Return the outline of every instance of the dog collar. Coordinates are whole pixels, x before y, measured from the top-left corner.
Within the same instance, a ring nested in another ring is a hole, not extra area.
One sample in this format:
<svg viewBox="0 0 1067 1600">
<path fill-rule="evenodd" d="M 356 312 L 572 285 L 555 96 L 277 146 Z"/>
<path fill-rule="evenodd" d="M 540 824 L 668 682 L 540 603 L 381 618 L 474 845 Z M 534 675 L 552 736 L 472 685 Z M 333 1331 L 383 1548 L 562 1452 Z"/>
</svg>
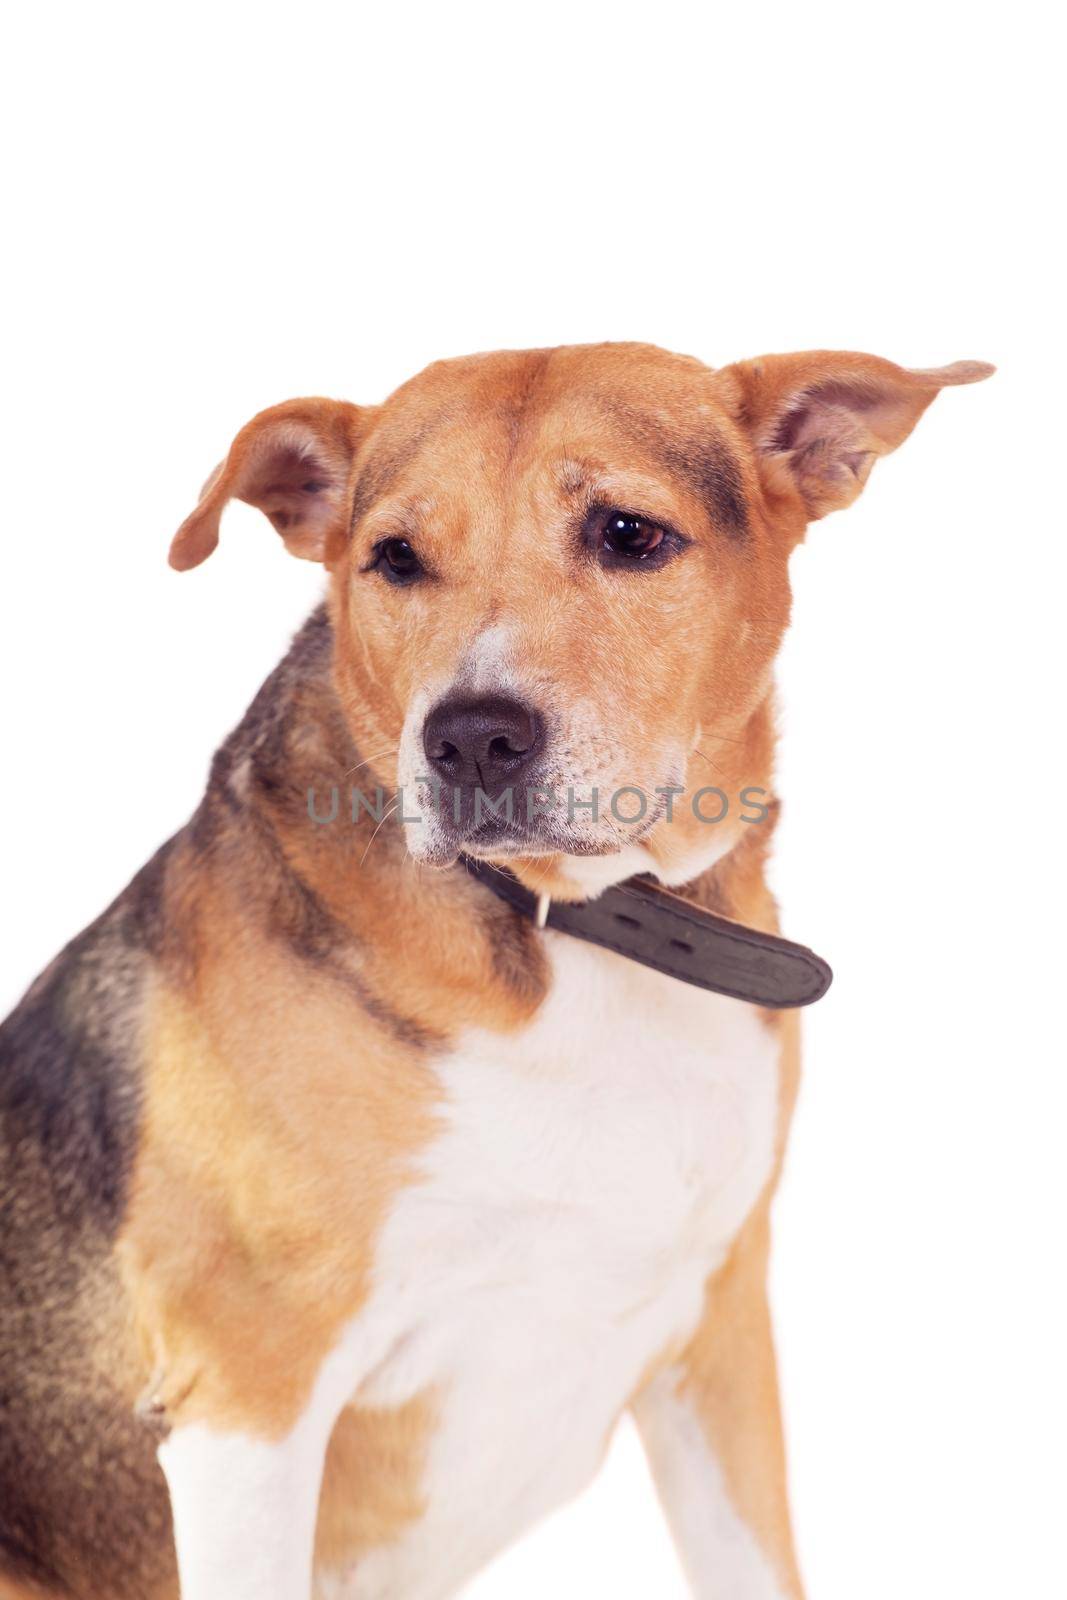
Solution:
<svg viewBox="0 0 1067 1600">
<path fill-rule="evenodd" d="M 833 978 L 828 963 L 806 947 L 715 914 L 643 877 L 633 877 L 602 892 L 596 899 L 579 903 L 552 900 L 529 891 L 505 868 L 463 855 L 460 859 L 470 874 L 540 928 L 547 927 L 598 945 L 683 982 L 730 997 L 771 1008 L 787 1008 L 808 1005 L 824 996 Z"/>
</svg>

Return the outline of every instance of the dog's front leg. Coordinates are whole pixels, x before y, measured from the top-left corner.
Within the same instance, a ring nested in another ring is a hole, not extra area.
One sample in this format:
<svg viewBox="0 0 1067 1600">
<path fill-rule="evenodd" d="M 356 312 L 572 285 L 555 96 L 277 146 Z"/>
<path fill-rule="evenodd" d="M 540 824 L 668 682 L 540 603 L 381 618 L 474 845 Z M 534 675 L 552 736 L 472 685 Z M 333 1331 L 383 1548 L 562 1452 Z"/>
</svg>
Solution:
<svg viewBox="0 0 1067 1600">
<path fill-rule="evenodd" d="M 160 1447 L 159 1457 L 170 1491 L 182 1600 L 310 1600 L 314 1536 L 328 1430 L 317 1416 L 307 1415 L 281 1440 L 267 1440 L 236 1432 L 216 1431 L 200 1422 L 177 1427 Z"/>
<path fill-rule="evenodd" d="M 774 1349 L 765 1287 L 768 1235 L 765 1207 L 750 1220 L 726 1264 L 709 1283 L 704 1315 L 696 1336 L 677 1363 L 659 1374 L 634 1401 L 633 1410 L 675 1542 L 696 1600 L 803 1600 L 791 1535 Z"/>
</svg>

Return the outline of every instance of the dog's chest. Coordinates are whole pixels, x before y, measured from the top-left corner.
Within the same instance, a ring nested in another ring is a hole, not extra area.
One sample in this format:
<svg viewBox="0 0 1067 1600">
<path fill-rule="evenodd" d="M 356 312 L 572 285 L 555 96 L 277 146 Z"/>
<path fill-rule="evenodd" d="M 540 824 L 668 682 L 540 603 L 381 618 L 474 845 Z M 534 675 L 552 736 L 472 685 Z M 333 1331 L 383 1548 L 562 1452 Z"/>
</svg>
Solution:
<svg viewBox="0 0 1067 1600">
<path fill-rule="evenodd" d="M 700 1314 L 704 1286 L 769 1176 L 775 1146 L 778 1070 L 775 1033 L 752 1007 L 704 993 L 556 933 L 548 935 L 555 983 L 533 1022 L 516 1036 L 471 1032 L 441 1065 L 441 1131 L 422 1155 L 417 1179 L 401 1192 L 378 1245 L 374 1295 L 360 1319 L 359 1343 L 381 1353 L 355 1402 L 377 1408 L 432 1394 L 435 1419 L 421 1481 L 427 1512 L 397 1543 L 362 1560 L 344 1594 L 433 1593 L 446 1570 L 455 1582 L 539 1515 L 584 1485 L 598 1464 L 612 1424 L 656 1359 L 691 1332 Z"/>
</svg>

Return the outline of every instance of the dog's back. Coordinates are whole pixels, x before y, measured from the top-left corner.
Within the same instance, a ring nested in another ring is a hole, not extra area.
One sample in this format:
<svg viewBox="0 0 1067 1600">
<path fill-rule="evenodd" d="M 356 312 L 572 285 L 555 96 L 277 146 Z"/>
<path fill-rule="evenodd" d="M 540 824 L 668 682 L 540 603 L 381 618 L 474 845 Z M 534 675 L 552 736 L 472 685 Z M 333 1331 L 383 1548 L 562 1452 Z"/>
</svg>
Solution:
<svg viewBox="0 0 1067 1600">
<path fill-rule="evenodd" d="M 153 961 L 153 924 L 161 851 L 103 916 L 73 941 L 41 975 L 0 1030 L 0 1595 L 6 1579 L 30 1589 L 81 1592 L 86 1572 L 100 1595 L 147 1597 L 159 1591 L 173 1568 L 169 1507 L 151 1429 L 134 1412 L 137 1365 L 112 1246 L 120 1225 L 135 1146 L 139 1103 L 137 1023 L 140 998 Z"/>
</svg>

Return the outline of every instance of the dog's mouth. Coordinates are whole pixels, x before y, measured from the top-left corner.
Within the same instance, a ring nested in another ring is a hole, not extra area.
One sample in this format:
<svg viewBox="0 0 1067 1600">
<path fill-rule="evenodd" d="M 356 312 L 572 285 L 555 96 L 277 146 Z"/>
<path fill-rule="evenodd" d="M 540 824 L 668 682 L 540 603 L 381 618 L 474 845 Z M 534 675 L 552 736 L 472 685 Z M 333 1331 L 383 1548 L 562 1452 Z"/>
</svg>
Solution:
<svg viewBox="0 0 1067 1600">
<path fill-rule="evenodd" d="M 522 832 L 503 824 L 483 825 L 463 840 L 461 846 L 464 853 L 486 860 L 505 860 L 512 857 L 565 854 L 594 857 L 616 854 L 623 848 L 623 841 L 600 841 L 573 835 L 550 834 L 538 829 Z"/>
<path fill-rule="evenodd" d="M 481 826 L 461 839 L 456 839 L 456 848 L 464 853 L 481 859 L 502 861 L 520 856 L 534 856 L 555 853 L 555 847 L 534 832 L 527 834 L 505 823 L 493 822 Z"/>
<path fill-rule="evenodd" d="M 512 795 L 438 791 L 426 809 L 433 821 L 432 844 L 424 839 L 423 850 L 434 864 L 448 864 L 462 853 L 480 859 L 497 862 L 520 857 L 563 855 L 587 858 L 612 856 L 644 839 L 661 818 L 664 806 L 657 804 L 639 820 L 602 818 L 592 825 L 586 814 L 557 799 L 551 799 L 542 791 L 531 790 L 519 805 Z"/>
</svg>

